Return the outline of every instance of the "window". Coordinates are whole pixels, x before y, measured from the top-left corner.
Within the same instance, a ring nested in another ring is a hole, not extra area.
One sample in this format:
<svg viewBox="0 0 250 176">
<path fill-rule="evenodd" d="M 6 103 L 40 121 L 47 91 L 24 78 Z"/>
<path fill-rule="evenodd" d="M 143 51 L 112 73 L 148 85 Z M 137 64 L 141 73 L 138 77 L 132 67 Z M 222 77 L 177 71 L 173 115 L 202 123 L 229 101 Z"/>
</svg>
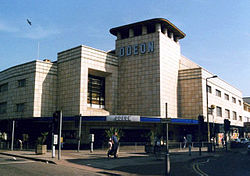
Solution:
<svg viewBox="0 0 250 176">
<path fill-rule="evenodd" d="M 90 107 L 103 108 L 104 108 L 105 102 L 105 78 L 103 77 L 101 77 L 90 75 L 88 77 L 88 97 L 87 101 L 89 106 L 90 104 Z"/>
<path fill-rule="evenodd" d="M 16 104 L 16 112 L 24 112 L 25 104 L 26 103 L 19 103 L 21 104 Z"/>
<path fill-rule="evenodd" d="M 230 110 L 226 109 L 225 110 L 225 118 L 230 119 Z"/>
<path fill-rule="evenodd" d="M 216 90 L 216 96 L 221 97 L 221 91 L 217 89 Z"/>
<path fill-rule="evenodd" d="M 236 103 L 236 98 L 234 97 L 232 97 L 232 102 L 235 103 Z"/>
<path fill-rule="evenodd" d="M 242 116 L 239 116 L 239 120 L 242 121 Z"/>
<path fill-rule="evenodd" d="M 237 120 L 237 114 L 234 110 L 233 113 L 233 120 Z"/>
<path fill-rule="evenodd" d="M 4 92 L 8 90 L 8 83 L 7 83 L 0 85 L 0 92 Z"/>
<path fill-rule="evenodd" d="M 211 86 L 207 85 L 207 92 L 212 93 L 212 90 Z"/>
<path fill-rule="evenodd" d="M 0 103 L 0 114 L 3 114 L 7 112 L 7 102 L 4 102 Z"/>
<path fill-rule="evenodd" d="M 18 87 L 25 87 L 26 85 L 26 79 L 21 79 L 23 80 L 18 80 Z"/>
<path fill-rule="evenodd" d="M 225 100 L 229 100 L 229 95 L 225 93 L 224 96 Z"/>
<path fill-rule="evenodd" d="M 241 100 L 238 100 L 240 107 L 242 103 L 241 104 Z"/>
<path fill-rule="evenodd" d="M 218 107 L 216 107 L 216 112 L 217 116 L 222 117 L 222 111 L 221 107 L 216 106 Z"/>
</svg>

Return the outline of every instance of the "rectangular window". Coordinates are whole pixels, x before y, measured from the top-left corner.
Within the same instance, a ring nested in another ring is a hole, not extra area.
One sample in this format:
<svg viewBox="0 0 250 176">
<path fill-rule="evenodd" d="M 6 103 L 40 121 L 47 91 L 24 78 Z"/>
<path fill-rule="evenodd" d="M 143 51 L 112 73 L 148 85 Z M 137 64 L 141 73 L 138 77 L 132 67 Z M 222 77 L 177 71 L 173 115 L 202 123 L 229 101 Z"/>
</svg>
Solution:
<svg viewBox="0 0 250 176">
<path fill-rule="evenodd" d="M 236 103 L 236 98 L 234 97 L 232 97 L 232 102 L 235 103 Z"/>
<path fill-rule="evenodd" d="M 237 120 L 237 114 L 234 110 L 233 113 L 233 120 Z"/>
<path fill-rule="evenodd" d="M 212 90 L 211 86 L 207 85 L 207 92 L 212 93 Z"/>
<path fill-rule="evenodd" d="M 0 114 L 5 114 L 7 111 L 7 102 L 4 102 L 0 103 Z"/>
<path fill-rule="evenodd" d="M 88 97 L 87 101 L 89 106 L 92 107 L 100 108 L 104 108 L 105 102 L 105 78 L 103 77 L 101 77 L 90 75 L 88 77 Z"/>
<path fill-rule="evenodd" d="M 225 110 L 225 118 L 230 119 L 230 110 L 226 109 Z"/>
<path fill-rule="evenodd" d="M 239 120 L 242 121 L 242 116 L 239 116 Z"/>
<path fill-rule="evenodd" d="M 217 106 L 216 109 L 216 115 L 220 117 L 222 117 L 222 108 Z"/>
<path fill-rule="evenodd" d="M 16 104 L 16 112 L 24 112 L 25 108 L 25 103 L 18 103 L 20 104 Z"/>
<path fill-rule="evenodd" d="M 221 97 L 221 91 L 217 89 L 216 90 L 216 96 Z"/>
<path fill-rule="evenodd" d="M 8 90 L 8 83 L 7 83 L 0 85 L 0 92 L 4 92 Z"/>
<path fill-rule="evenodd" d="M 18 87 L 25 87 L 26 85 L 26 79 L 21 79 L 23 80 L 18 80 Z"/>
<path fill-rule="evenodd" d="M 241 104 L 241 100 L 238 100 L 240 107 L 242 103 Z"/>
<path fill-rule="evenodd" d="M 225 93 L 224 95 L 225 99 L 225 100 L 229 100 L 229 95 Z"/>
</svg>

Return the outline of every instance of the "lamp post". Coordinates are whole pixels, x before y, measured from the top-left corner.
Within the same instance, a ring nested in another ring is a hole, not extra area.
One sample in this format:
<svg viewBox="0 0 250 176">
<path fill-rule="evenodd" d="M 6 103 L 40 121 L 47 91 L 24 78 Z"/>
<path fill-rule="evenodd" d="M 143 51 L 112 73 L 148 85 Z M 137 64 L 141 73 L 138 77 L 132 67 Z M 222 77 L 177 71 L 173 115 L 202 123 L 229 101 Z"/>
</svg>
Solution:
<svg viewBox="0 0 250 176">
<path fill-rule="evenodd" d="M 207 77 L 206 80 L 206 92 L 207 106 L 207 123 L 208 137 L 208 147 L 211 141 L 210 138 L 210 133 L 209 118 L 209 114 L 208 110 L 209 112 L 208 101 L 208 83 L 207 85 L 208 79 L 216 78 L 219 76 L 215 75 L 211 77 Z"/>
</svg>

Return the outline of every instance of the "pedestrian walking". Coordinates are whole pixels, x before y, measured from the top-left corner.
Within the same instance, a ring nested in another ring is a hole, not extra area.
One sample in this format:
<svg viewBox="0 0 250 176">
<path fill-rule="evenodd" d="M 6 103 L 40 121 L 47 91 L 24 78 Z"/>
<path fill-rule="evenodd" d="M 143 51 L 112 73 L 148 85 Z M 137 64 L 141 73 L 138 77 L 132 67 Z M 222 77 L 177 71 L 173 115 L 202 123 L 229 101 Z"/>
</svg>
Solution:
<svg viewBox="0 0 250 176">
<path fill-rule="evenodd" d="M 113 143 L 112 145 L 112 140 L 113 139 L 109 138 L 108 145 L 108 150 L 107 154 L 108 158 L 111 156 L 108 156 L 112 154 L 112 149 Z"/>
<path fill-rule="evenodd" d="M 222 137 L 221 141 L 223 149 L 224 147 L 224 143 L 225 145 L 224 141 L 224 137 Z"/>
<path fill-rule="evenodd" d="M 183 149 L 184 148 L 185 149 L 187 144 L 187 140 L 185 136 L 184 137 L 183 141 L 184 143 Z"/>
<path fill-rule="evenodd" d="M 117 158 L 118 157 L 117 153 L 119 142 L 117 137 L 118 133 L 116 131 L 112 137 L 112 141 L 114 152 L 114 158 Z"/>
</svg>

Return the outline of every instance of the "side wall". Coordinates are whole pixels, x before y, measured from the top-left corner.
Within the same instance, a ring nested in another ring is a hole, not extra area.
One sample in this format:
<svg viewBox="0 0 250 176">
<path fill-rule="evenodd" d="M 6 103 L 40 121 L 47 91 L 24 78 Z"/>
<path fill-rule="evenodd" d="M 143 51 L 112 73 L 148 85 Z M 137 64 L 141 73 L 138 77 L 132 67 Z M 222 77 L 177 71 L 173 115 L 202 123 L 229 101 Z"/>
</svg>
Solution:
<svg viewBox="0 0 250 176">
<path fill-rule="evenodd" d="M 80 96 L 80 113 L 86 115 L 91 116 L 98 115 L 102 116 L 106 115 L 115 114 L 117 111 L 117 99 L 118 77 L 118 64 L 117 57 L 109 53 L 92 48 L 86 46 L 82 46 L 81 53 L 81 73 Z M 104 109 L 88 107 L 87 103 L 88 87 L 88 74 L 98 76 L 105 77 L 105 107 Z"/>
<path fill-rule="evenodd" d="M 161 117 L 165 117 L 166 115 L 166 102 L 167 104 L 167 111 L 168 117 L 175 118 L 177 118 L 177 90 L 178 78 L 179 62 L 181 54 L 180 51 L 180 47 L 179 42 L 175 42 L 172 38 L 168 37 L 167 34 L 160 33 L 159 32 L 160 38 L 160 102 L 160 109 L 160 113 Z"/>
<path fill-rule="evenodd" d="M 217 123 L 223 124 L 226 114 L 225 116 L 225 111 L 226 109 L 230 110 L 230 117 L 231 125 L 239 126 L 243 126 L 243 105 L 242 92 L 219 78 L 215 78 L 211 79 L 208 79 L 208 84 L 212 89 L 212 93 L 208 93 L 208 106 L 211 107 L 211 105 L 214 105 L 222 108 L 222 117 L 218 116 L 217 117 L 216 107 L 213 113 L 213 115 L 214 116 L 210 115 L 209 120 L 214 122 Z M 204 105 L 203 107 L 203 111 L 205 115 L 205 117 L 207 112 L 206 99 L 206 78 L 213 76 L 213 75 L 204 69 L 202 69 L 202 77 L 203 97 L 204 97 L 203 101 Z M 235 111 L 237 115 L 237 120 L 233 120 L 233 111 Z M 221 91 L 221 97 L 217 96 L 216 93 L 216 89 L 220 91 Z M 229 100 L 225 100 L 225 94 L 229 94 Z M 236 103 L 232 103 L 232 97 L 236 98 Z M 240 121 L 240 115 L 242 119 Z M 238 102 L 240 101 L 241 103 Z"/>
<path fill-rule="evenodd" d="M 204 104 L 202 94 L 202 81 L 201 77 L 202 73 L 201 72 L 201 68 L 197 68 L 199 69 L 191 69 L 179 70 L 178 91 L 178 117 L 181 118 L 193 119 L 197 119 L 199 114 L 205 114 L 203 113 L 204 111 L 203 106 Z"/>
<path fill-rule="evenodd" d="M 33 116 L 36 117 L 51 117 L 56 110 L 57 80 L 57 67 L 56 63 L 50 63 L 41 61 L 37 61 L 36 64 L 35 82 L 34 97 L 34 111 Z"/>
<path fill-rule="evenodd" d="M 80 109 L 80 86 L 81 64 L 81 47 L 78 47 L 58 53 L 58 85 L 58 91 L 57 108 L 58 110 L 62 109 L 64 117 L 65 116 L 74 116 L 79 115 Z"/>
<path fill-rule="evenodd" d="M 0 103 L 6 102 L 7 104 L 7 109 L 6 113 L 2 114 L 0 114 L 0 119 L 15 118 L 33 117 L 34 99 L 35 77 L 36 61 L 33 61 L 28 63 L 16 66 L 8 69 L 4 71 L 0 72 L 0 85 L 7 83 L 8 83 L 8 90 L 3 92 L 0 92 Z M 17 104 L 21 104 L 19 103 L 24 103 L 24 111 L 22 112 L 17 112 Z M 23 80 L 21 79 L 26 79 L 26 82 L 24 87 L 19 87 L 18 84 L 18 80 Z"/>
<path fill-rule="evenodd" d="M 111 54 L 89 47 L 83 45 L 78 47 L 71 49 L 58 53 L 58 109 L 62 109 L 65 116 L 75 116 L 80 114 L 84 116 L 93 116 L 98 115 L 102 116 L 116 113 L 117 97 L 118 70 L 117 57 Z M 105 109 L 98 108 L 94 108 L 88 107 L 87 101 L 88 91 L 88 74 L 105 77 Z"/>
</svg>

